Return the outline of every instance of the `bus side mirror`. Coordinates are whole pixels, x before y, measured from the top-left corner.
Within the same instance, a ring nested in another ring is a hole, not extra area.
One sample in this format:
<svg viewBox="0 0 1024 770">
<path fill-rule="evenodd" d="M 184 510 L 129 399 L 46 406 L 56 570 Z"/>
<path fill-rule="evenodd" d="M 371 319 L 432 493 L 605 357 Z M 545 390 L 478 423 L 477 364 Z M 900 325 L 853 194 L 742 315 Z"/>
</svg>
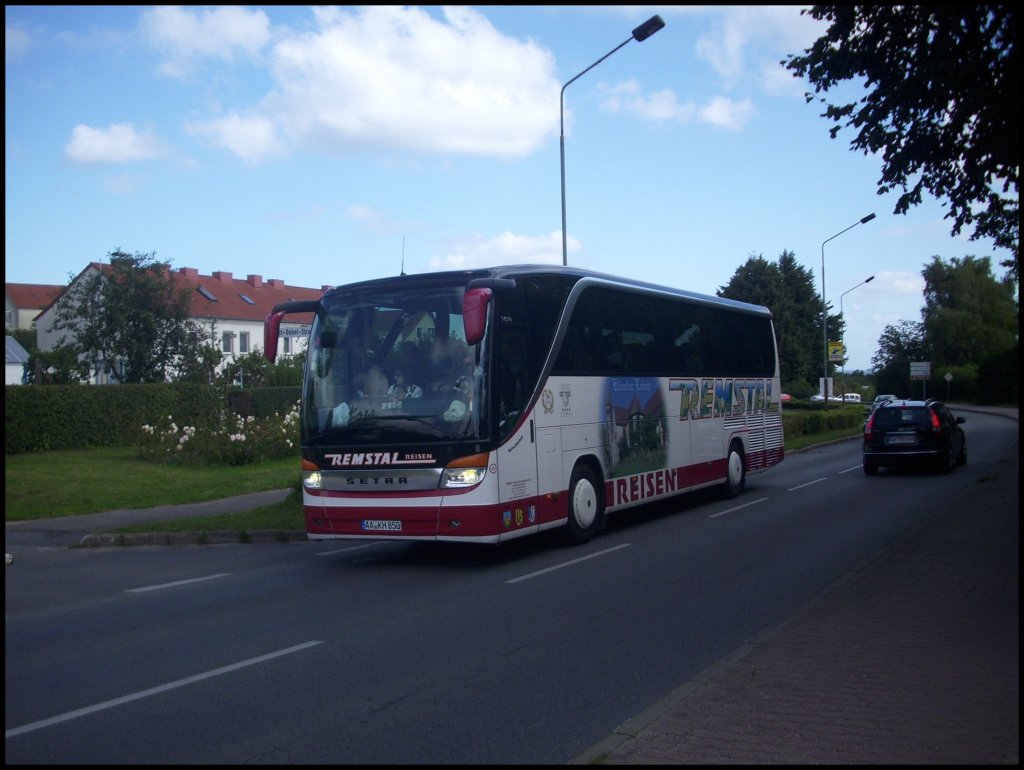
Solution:
<svg viewBox="0 0 1024 770">
<path fill-rule="evenodd" d="M 286 313 L 282 311 L 266 315 L 264 325 L 264 354 L 267 360 L 272 363 L 275 361 L 276 357 L 281 320 Z"/>
<path fill-rule="evenodd" d="M 463 299 L 463 323 L 465 331 L 467 344 L 471 346 L 480 342 L 483 338 L 486 326 L 487 306 L 493 291 L 489 288 L 470 288 L 465 293 Z"/>
</svg>

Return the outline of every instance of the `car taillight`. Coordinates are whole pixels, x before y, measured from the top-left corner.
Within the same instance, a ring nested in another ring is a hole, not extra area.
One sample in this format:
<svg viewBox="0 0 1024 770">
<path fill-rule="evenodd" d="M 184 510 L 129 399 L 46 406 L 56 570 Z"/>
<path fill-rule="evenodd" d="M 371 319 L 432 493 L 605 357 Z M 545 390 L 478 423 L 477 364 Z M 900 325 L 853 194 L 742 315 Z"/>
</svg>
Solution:
<svg viewBox="0 0 1024 770">
<path fill-rule="evenodd" d="M 875 414 L 871 414 L 868 420 L 865 425 L 864 431 L 865 435 L 871 433 L 873 426 L 873 422 L 875 418 Z"/>
<path fill-rule="evenodd" d="M 938 414 L 934 411 L 930 410 L 931 419 L 932 427 L 932 431 L 937 433 L 941 432 L 941 423 L 939 419 Z"/>
</svg>

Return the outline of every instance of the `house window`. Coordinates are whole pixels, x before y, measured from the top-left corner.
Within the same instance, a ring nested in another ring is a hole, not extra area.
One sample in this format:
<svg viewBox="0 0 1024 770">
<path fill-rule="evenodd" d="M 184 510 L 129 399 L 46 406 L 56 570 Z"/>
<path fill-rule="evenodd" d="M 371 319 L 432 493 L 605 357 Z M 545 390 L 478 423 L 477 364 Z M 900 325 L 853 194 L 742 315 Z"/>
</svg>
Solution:
<svg viewBox="0 0 1024 770">
<path fill-rule="evenodd" d="M 234 332 L 224 332 L 222 335 L 222 352 L 227 353 L 233 353 L 233 342 Z"/>
<path fill-rule="evenodd" d="M 249 346 L 250 332 L 243 332 L 239 334 L 239 349 L 240 353 L 245 354 L 249 353 Z"/>
<path fill-rule="evenodd" d="M 292 337 L 283 337 L 283 352 L 286 354 L 292 354 Z"/>
</svg>

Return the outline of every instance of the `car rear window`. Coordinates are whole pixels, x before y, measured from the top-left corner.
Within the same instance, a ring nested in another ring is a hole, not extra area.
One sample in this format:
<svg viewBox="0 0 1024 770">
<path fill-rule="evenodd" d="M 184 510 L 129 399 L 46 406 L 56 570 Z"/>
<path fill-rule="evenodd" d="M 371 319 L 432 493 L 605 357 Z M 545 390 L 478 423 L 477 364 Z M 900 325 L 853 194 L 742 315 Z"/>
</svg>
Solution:
<svg viewBox="0 0 1024 770">
<path fill-rule="evenodd" d="M 882 429 L 890 429 L 903 427 L 910 428 L 928 428 L 931 424 L 931 417 L 930 410 L 925 407 L 901 407 L 897 408 L 885 408 L 878 411 L 875 418 L 874 427 Z"/>
</svg>

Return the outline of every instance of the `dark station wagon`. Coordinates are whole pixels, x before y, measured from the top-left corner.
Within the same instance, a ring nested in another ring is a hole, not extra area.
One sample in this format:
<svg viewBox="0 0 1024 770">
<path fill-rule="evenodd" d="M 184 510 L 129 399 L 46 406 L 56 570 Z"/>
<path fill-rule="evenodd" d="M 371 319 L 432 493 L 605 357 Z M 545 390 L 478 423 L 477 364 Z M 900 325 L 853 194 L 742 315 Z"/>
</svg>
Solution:
<svg viewBox="0 0 1024 770">
<path fill-rule="evenodd" d="M 878 404 L 865 424 L 863 442 L 863 471 L 870 476 L 876 475 L 880 467 L 926 466 L 948 473 L 956 466 L 966 464 L 966 438 L 962 428 L 965 418 L 954 415 L 946 405 L 936 400 L 921 401 L 895 400 Z"/>
</svg>

